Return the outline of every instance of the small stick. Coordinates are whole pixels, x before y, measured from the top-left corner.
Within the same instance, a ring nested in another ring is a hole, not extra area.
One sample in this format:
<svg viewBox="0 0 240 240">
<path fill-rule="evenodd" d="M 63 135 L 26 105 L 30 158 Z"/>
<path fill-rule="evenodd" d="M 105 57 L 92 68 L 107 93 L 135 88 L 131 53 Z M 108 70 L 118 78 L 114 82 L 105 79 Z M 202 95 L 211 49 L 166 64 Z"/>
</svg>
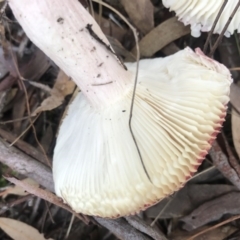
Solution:
<svg viewBox="0 0 240 240">
<path fill-rule="evenodd" d="M 240 0 L 239 1 L 233 11 L 227 22 L 218 38 L 209 54 L 209 56 L 212 56 L 214 53 L 216 49 L 221 41 L 223 37 L 225 32 L 230 24 L 232 20 L 240 5 Z"/>
<path fill-rule="evenodd" d="M 214 21 L 213 25 L 210 32 L 209 33 L 206 41 L 204 47 L 203 51 L 206 55 L 207 48 L 209 44 L 211 38 L 213 34 L 213 33 L 218 21 L 219 21 L 221 15 L 224 9 L 228 2 L 228 0 L 225 0 L 220 9 L 217 15 L 215 20 Z"/>
</svg>

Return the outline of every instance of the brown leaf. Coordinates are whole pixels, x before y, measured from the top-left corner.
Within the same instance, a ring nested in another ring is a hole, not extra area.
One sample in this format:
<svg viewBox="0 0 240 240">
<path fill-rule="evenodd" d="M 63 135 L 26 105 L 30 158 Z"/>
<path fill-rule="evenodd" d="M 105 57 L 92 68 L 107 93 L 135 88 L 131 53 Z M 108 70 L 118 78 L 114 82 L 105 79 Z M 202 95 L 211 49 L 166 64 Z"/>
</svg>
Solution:
<svg viewBox="0 0 240 240">
<path fill-rule="evenodd" d="M 171 218 L 175 218 L 183 216 L 189 213 L 195 209 L 204 202 L 209 201 L 216 198 L 221 195 L 228 193 L 232 191 L 238 190 L 233 186 L 225 184 L 216 184 L 212 185 L 208 184 L 188 184 L 179 191 L 168 206 L 160 216 L 161 219 Z M 164 198 L 161 202 L 145 211 L 146 215 L 150 218 L 156 218 L 159 213 L 165 206 L 169 200 Z M 217 171 L 214 171 L 213 174 L 217 174 Z"/>
<path fill-rule="evenodd" d="M 21 187 L 16 185 L 15 186 L 11 186 L 7 187 L 4 191 L 0 193 L 0 197 L 1 195 L 3 199 L 7 197 L 8 195 L 13 194 L 11 195 L 25 196 L 29 194 L 29 193 L 25 191 L 26 190 Z M 27 183 L 33 185 L 37 187 L 40 185 L 33 180 L 29 178 L 25 178 L 27 179 L 23 179 L 22 182 Z"/>
<path fill-rule="evenodd" d="M 53 88 L 54 91 L 57 91 L 63 95 L 64 97 L 72 93 L 75 86 L 75 84 L 61 69 L 57 77 L 56 82 Z"/>
<path fill-rule="evenodd" d="M 232 119 L 231 117 L 232 123 L 232 132 L 233 140 L 236 152 L 237 152 L 239 157 L 240 157 L 240 114 L 239 116 L 238 112 L 233 109 L 232 110 Z M 239 100 L 240 102 L 240 98 L 239 96 Z"/>
<path fill-rule="evenodd" d="M 121 0 L 121 3 L 125 9 L 129 17 L 137 28 L 141 30 L 141 32 L 145 34 L 149 32 L 154 26 L 154 8 L 150 0 L 141 0 L 133 1 L 125 0 Z"/>
<path fill-rule="evenodd" d="M 161 49 L 162 52 L 167 56 L 172 55 L 181 50 L 180 49 L 174 42 L 172 42 L 170 43 Z"/>
<path fill-rule="evenodd" d="M 65 97 L 66 96 L 72 93 L 75 87 L 75 83 L 72 81 L 70 79 L 63 71 L 60 71 L 56 80 L 56 82 L 53 88 L 50 92 L 51 96 L 47 97 L 49 98 L 44 99 L 40 106 L 32 113 L 32 116 L 34 116 L 38 113 L 44 111 L 49 111 L 61 105 Z"/>
<path fill-rule="evenodd" d="M 240 192 L 231 192 L 215 199 L 202 204 L 201 206 L 196 209 L 190 214 L 186 216 L 181 219 L 185 224 L 184 225 L 184 229 L 190 231 L 199 227 L 203 226 L 208 223 L 211 222 L 218 220 L 225 214 L 239 214 L 240 212 Z"/>
<path fill-rule="evenodd" d="M 132 62 L 136 61 L 135 57 L 132 54 L 132 53 L 125 49 L 120 42 L 116 39 L 108 36 L 109 37 L 107 37 L 116 54 L 118 54 L 116 55 L 124 58 L 122 59 L 127 59 L 131 62 Z"/>
<path fill-rule="evenodd" d="M 5 218 L 1 217 L 3 218 L 0 218 L 0 228 L 12 238 L 15 240 L 46 240 L 43 235 L 39 233 L 37 229 L 36 229 L 31 226 L 27 225 L 27 224 L 13 219 Z M 48 240 L 52 240 L 54 239 L 50 239 Z"/>
<path fill-rule="evenodd" d="M 165 46 L 175 40 L 181 37 L 190 33 L 190 29 L 189 26 L 184 26 L 183 23 L 179 22 L 176 17 L 174 17 L 167 20 L 156 27 L 143 38 L 142 38 L 140 42 L 139 41 L 140 55 L 143 57 L 150 57 Z M 135 47 L 132 51 L 133 54 L 136 55 L 136 49 Z"/>
</svg>

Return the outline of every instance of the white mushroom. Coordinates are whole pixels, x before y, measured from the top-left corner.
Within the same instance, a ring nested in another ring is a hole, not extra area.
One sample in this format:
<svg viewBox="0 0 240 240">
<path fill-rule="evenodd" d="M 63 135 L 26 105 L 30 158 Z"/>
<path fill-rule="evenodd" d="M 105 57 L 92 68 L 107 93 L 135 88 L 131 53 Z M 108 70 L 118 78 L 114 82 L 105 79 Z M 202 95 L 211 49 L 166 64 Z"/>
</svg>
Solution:
<svg viewBox="0 0 240 240">
<path fill-rule="evenodd" d="M 207 57 L 198 48 L 195 52 L 187 48 L 169 57 L 163 58 L 141 60 L 132 122 L 132 126 L 147 173 L 145 171 L 128 126 L 136 63 L 127 63 L 128 71 L 126 71 L 109 49 L 92 36 L 95 34 L 108 45 L 107 40 L 93 19 L 77 0 L 41 0 L 9 0 L 10 5 L 16 17 L 31 40 L 47 54 L 61 68 L 75 81 L 82 91 L 74 100 L 61 126 L 54 154 L 53 171 L 56 193 L 77 212 L 104 217 L 117 217 L 136 213 L 156 203 L 180 188 L 191 176 L 195 172 L 207 153 L 222 125 L 226 112 L 230 84 L 232 80 L 229 72 L 223 65 Z M 87 24 L 92 24 L 93 34 L 86 29 Z"/>
<path fill-rule="evenodd" d="M 221 7 L 225 0 L 167 0 L 163 0 L 163 5 L 176 13 L 180 21 L 181 21 L 186 25 L 191 25 L 191 35 L 195 37 L 199 37 L 201 35 L 201 31 L 206 32 L 210 31 Z M 230 0 L 225 7 L 220 17 L 214 30 L 214 33 L 220 34 L 232 13 L 238 2 L 238 0 Z M 240 33 L 240 11 L 238 10 L 227 29 L 224 36 L 229 37 L 236 30 Z"/>
</svg>

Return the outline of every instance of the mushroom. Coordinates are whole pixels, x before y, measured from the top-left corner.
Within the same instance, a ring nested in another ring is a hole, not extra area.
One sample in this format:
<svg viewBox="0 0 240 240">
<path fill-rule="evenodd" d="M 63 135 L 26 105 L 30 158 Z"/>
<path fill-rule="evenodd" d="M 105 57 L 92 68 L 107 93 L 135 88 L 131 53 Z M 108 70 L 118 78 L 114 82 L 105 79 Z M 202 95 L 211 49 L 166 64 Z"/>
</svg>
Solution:
<svg viewBox="0 0 240 240">
<path fill-rule="evenodd" d="M 90 215 L 112 218 L 133 214 L 145 209 L 182 187 L 197 169 L 203 160 L 217 134 L 220 130 L 226 114 L 227 104 L 229 100 L 229 87 L 232 81 L 229 71 L 225 66 L 207 57 L 198 49 L 194 52 L 189 47 L 169 57 L 152 59 L 145 59 L 140 61 L 132 121 L 132 127 L 140 154 L 129 129 L 129 118 L 136 67 L 136 63 L 127 63 L 127 71 L 113 53 L 106 38 L 94 20 L 80 3 L 76 0 L 30 0 L 9 0 L 10 7 L 29 38 L 75 81 L 81 90 L 72 103 L 61 126 L 54 153 L 53 172 L 56 193 L 77 212 Z"/>
<path fill-rule="evenodd" d="M 166 8 L 170 8 L 170 11 L 174 11 L 178 17 L 180 21 L 181 21 L 186 25 L 191 24 L 191 35 L 195 37 L 199 37 L 201 35 L 201 31 L 206 32 L 210 31 L 218 14 L 218 13 L 222 6 L 225 0 L 210 0 L 206 1 L 200 0 L 162 0 L 163 4 Z M 237 6 L 238 0 L 232 0 L 228 1 L 214 29 L 214 33 L 220 34 L 224 28 L 236 6 Z M 225 36 L 228 37 L 236 30 L 240 33 L 240 11 L 237 11 L 232 20 L 225 33 Z"/>
</svg>

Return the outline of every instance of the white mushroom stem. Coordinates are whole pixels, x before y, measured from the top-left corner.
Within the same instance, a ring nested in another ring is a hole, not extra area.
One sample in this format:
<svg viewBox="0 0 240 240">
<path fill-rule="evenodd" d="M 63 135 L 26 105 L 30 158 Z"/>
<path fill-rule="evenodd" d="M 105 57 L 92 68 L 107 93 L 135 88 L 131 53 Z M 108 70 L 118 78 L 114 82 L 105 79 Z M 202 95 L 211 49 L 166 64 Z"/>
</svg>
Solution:
<svg viewBox="0 0 240 240">
<path fill-rule="evenodd" d="M 226 106 L 229 100 L 229 89 L 232 79 L 227 68 L 215 61 L 207 57 L 198 49 L 194 52 L 188 48 L 166 58 L 149 59 L 141 60 L 139 64 L 139 70 L 132 124 L 132 128 L 143 159 L 144 164 L 151 180 L 146 175 L 128 125 L 135 68 L 137 63 L 127 64 L 129 71 L 125 70 L 113 54 L 102 44 L 92 36 L 86 28 L 87 24 L 93 24 L 93 32 L 108 45 L 108 42 L 95 22 L 77 0 L 21 0 L 10 0 L 10 5 L 23 28 L 34 43 L 56 62 L 79 86 L 83 92 L 78 94 L 69 108 L 67 115 L 62 123 L 54 152 L 53 173 L 56 193 L 77 212 L 104 217 L 117 217 L 136 213 L 149 207 L 180 188 L 195 171 L 204 158 L 221 127 L 226 113 Z"/>
<path fill-rule="evenodd" d="M 191 32 L 192 36 L 197 37 L 201 36 L 201 31 L 206 32 L 210 31 L 217 16 L 219 11 L 225 0 L 163 0 L 163 5 L 171 10 L 169 11 L 174 11 L 181 22 L 182 21 L 185 25 L 191 24 Z M 238 0 L 231 0 L 227 2 L 227 3 L 220 17 L 214 30 L 214 33 L 220 34 L 228 21 L 235 7 L 237 6 Z M 230 37 L 230 35 L 234 33 L 235 29 L 240 33 L 240 11 L 238 10 L 234 16 L 232 20 L 225 33 L 224 33 L 226 37 Z"/>
<path fill-rule="evenodd" d="M 101 107 L 106 104 L 111 104 L 118 99 L 127 88 L 125 87 L 131 82 L 132 74 L 124 69 L 120 62 L 112 52 L 107 49 L 109 42 L 95 21 L 81 4 L 76 0 L 30 0 L 10 0 L 9 4 L 15 16 L 30 39 L 64 71 L 68 75 L 74 80 L 84 94 L 91 101 L 93 105 Z M 106 45 L 102 44 L 92 36 L 87 28 L 87 25 L 92 25 L 92 30 Z M 96 95 L 97 88 L 101 88 L 101 93 Z"/>
</svg>

